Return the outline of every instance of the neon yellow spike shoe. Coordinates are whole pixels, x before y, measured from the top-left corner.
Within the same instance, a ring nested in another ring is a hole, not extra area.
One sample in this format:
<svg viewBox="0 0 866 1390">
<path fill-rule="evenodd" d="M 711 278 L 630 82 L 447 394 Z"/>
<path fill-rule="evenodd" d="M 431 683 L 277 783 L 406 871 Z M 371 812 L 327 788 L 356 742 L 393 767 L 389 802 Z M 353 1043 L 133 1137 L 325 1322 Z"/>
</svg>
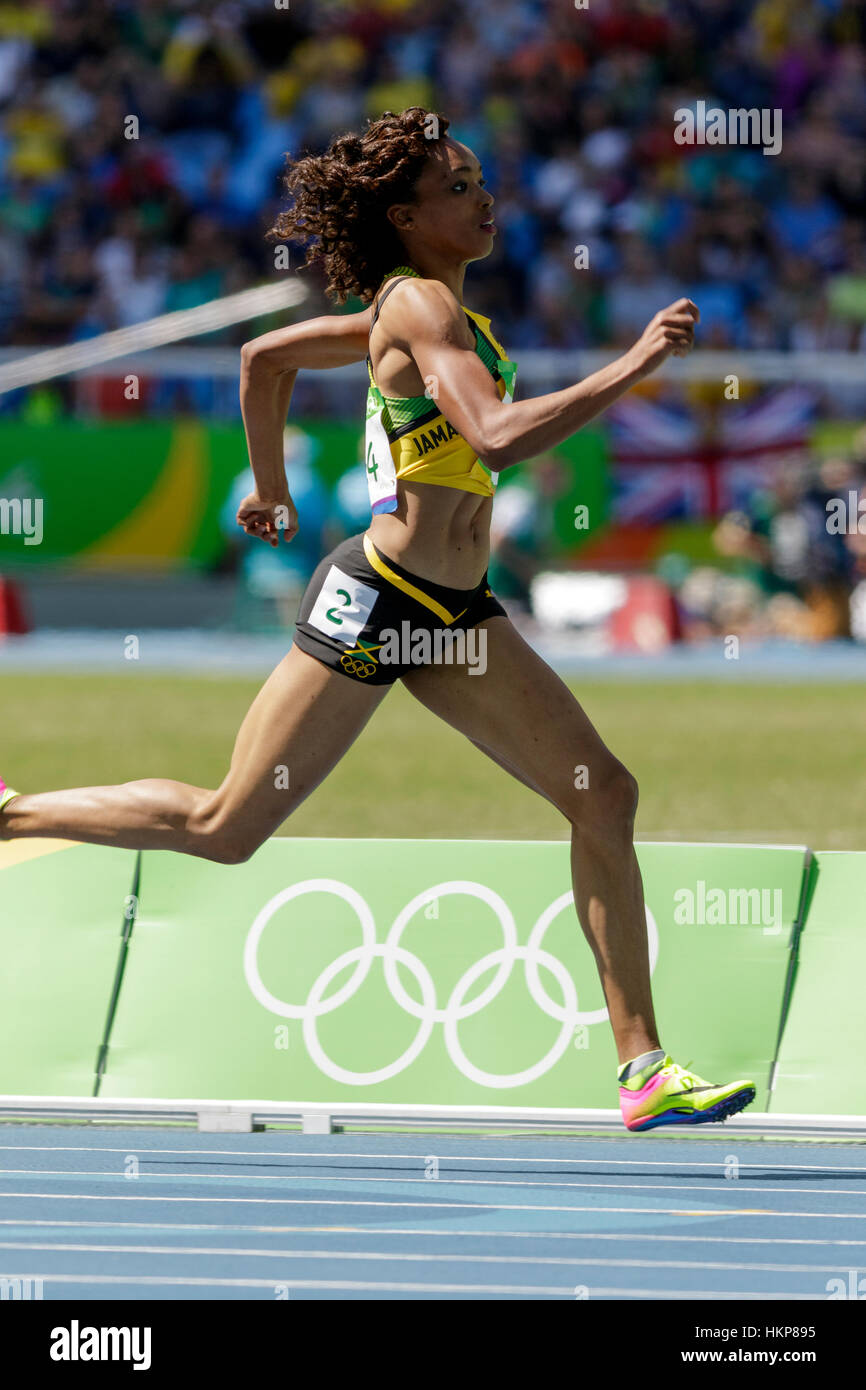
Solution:
<svg viewBox="0 0 866 1390">
<path fill-rule="evenodd" d="M 755 1099 L 756 1089 L 752 1081 L 740 1080 L 724 1085 L 711 1084 L 680 1066 L 667 1055 L 662 1060 L 650 1063 L 623 1083 L 621 1079 L 627 1064 L 619 1068 L 621 1114 L 628 1130 L 641 1131 L 664 1125 L 699 1124 L 722 1121 L 740 1111 Z"/>
</svg>

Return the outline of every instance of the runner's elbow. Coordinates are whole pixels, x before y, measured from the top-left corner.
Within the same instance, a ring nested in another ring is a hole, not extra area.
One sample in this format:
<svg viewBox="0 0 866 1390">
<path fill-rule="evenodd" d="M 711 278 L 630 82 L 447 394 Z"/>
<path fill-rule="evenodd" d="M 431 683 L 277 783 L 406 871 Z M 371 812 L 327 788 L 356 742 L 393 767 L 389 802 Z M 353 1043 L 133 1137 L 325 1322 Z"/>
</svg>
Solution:
<svg viewBox="0 0 866 1390">
<path fill-rule="evenodd" d="M 258 339 L 253 339 L 244 343 L 241 348 L 241 367 L 242 375 L 248 378 L 253 375 L 258 375 L 264 365 L 265 355 Z"/>
<path fill-rule="evenodd" d="M 267 334 L 245 342 L 241 348 L 241 360 L 242 372 L 246 377 L 255 376 L 275 376 L 293 369 L 294 365 L 288 345 L 285 341 L 274 341 L 275 334 Z"/>
<path fill-rule="evenodd" d="M 501 405 L 485 413 L 480 422 L 480 435 L 478 455 L 482 462 L 493 472 L 499 472 L 520 462 L 523 458 L 512 412 L 513 407 Z"/>
<path fill-rule="evenodd" d="M 479 459 L 493 472 L 497 473 L 521 461 L 520 454 L 514 443 L 506 439 L 498 438 L 494 435 L 482 440 L 478 453 Z"/>
</svg>

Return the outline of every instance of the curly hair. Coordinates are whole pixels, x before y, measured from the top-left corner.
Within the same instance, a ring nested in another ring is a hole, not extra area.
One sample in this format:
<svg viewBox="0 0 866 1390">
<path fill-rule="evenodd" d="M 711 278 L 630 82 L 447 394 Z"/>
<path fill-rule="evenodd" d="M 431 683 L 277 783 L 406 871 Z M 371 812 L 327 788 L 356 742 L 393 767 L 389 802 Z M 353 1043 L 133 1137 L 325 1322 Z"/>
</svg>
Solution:
<svg viewBox="0 0 866 1390">
<path fill-rule="evenodd" d="M 416 106 L 397 113 L 388 111 L 368 125 L 363 134 L 350 133 L 336 137 L 323 154 L 288 158 L 283 184 L 294 202 L 290 208 L 280 213 L 267 236 L 306 245 L 305 265 L 323 262 L 327 280 L 327 293 L 341 305 L 351 295 L 369 304 L 387 271 L 406 258 L 397 232 L 385 215 L 389 205 L 415 201 L 415 186 L 436 141 L 444 137 L 450 123 L 445 117 Z"/>
</svg>

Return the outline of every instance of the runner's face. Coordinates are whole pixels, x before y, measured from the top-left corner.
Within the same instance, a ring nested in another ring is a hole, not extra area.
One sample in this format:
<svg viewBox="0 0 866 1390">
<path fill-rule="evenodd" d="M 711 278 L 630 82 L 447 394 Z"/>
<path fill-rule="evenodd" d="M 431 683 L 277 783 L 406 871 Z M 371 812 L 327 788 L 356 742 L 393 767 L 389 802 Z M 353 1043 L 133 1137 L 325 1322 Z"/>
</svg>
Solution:
<svg viewBox="0 0 866 1390">
<path fill-rule="evenodd" d="M 401 205 L 395 221 L 409 251 L 426 248 L 462 263 L 486 257 L 493 248 L 495 232 L 492 214 L 493 198 L 485 186 L 480 162 L 467 146 L 447 138 L 437 143 L 425 168 L 416 185 L 416 203 Z"/>
</svg>

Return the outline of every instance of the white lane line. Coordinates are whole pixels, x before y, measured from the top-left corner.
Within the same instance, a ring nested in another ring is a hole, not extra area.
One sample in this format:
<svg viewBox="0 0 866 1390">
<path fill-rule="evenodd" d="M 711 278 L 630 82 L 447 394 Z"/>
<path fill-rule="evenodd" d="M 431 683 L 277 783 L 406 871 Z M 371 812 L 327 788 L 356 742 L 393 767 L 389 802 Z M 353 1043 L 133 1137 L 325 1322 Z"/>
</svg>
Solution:
<svg viewBox="0 0 866 1390">
<path fill-rule="evenodd" d="M 161 1173 L 142 1173 L 135 1179 L 128 1179 L 121 1171 L 91 1170 L 0 1169 L 0 1176 L 22 1176 L 41 1179 L 46 1176 L 56 1176 L 70 1179 L 101 1178 L 123 1181 L 180 1182 L 221 1182 L 245 1183 L 259 1181 L 300 1184 L 325 1183 L 335 1186 L 353 1183 L 365 1183 L 373 1185 L 393 1184 L 447 1187 L 452 1185 L 524 1187 L 555 1189 L 576 1188 L 652 1191 L 724 1192 L 735 1189 L 739 1193 L 802 1195 L 852 1196 L 866 1199 L 866 1185 L 861 1189 L 814 1188 L 805 1193 L 799 1188 L 748 1186 L 740 1180 L 721 1179 L 716 1184 L 676 1183 L 661 1184 L 595 1181 L 562 1181 L 554 1178 L 544 1181 L 518 1179 L 458 1178 L 440 1177 L 433 1180 L 422 1176 L 366 1177 L 361 1174 L 311 1174 L 297 1175 L 203 1173 L 193 1174 Z"/>
<path fill-rule="evenodd" d="M 18 1228 L 43 1227 L 88 1230 L 114 1229 L 124 1231 L 138 1229 L 155 1231 L 233 1232 L 246 1235 L 263 1234 L 291 1234 L 348 1233 L 365 1236 L 406 1236 L 474 1237 L 481 1239 L 516 1239 L 650 1242 L 661 1243 L 737 1244 L 743 1245 L 866 1246 L 866 1240 L 849 1239 L 698 1235 L 679 1234 L 548 1231 L 491 1231 L 469 1228 L 417 1228 L 369 1226 L 301 1226 L 212 1223 L 109 1221 L 88 1221 L 0 1218 L 0 1225 Z"/>
<path fill-rule="evenodd" d="M 221 1257 L 375 1261 L 541 1265 L 591 1267 L 739 1271 L 794 1274 L 839 1273 L 839 1265 L 801 1264 L 672 1260 L 642 1260 L 609 1258 L 573 1257 L 369 1252 L 255 1249 L 235 1247 L 186 1247 L 182 1245 L 154 1246 L 16 1242 L 0 1242 L 0 1249 L 59 1252 Z M 851 1267 L 856 1274 L 866 1272 L 866 1268 Z"/>
<path fill-rule="evenodd" d="M 418 1208 L 428 1211 L 448 1209 L 464 1209 L 492 1213 L 500 1211 L 575 1212 L 619 1213 L 633 1216 L 652 1215 L 671 1215 L 721 1217 L 744 1215 L 777 1218 L 854 1220 L 866 1218 L 866 1213 L 831 1212 L 823 1213 L 791 1210 L 722 1208 L 700 1209 L 685 1208 L 609 1207 L 592 1204 L 586 1206 L 542 1204 L 520 1204 L 440 1201 L 434 1204 L 418 1201 L 330 1198 L 219 1197 L 148 1195 L 125 1193 L 121 1195 L 36 1192 L 0 1192 L 0 1197 L 31 1198 L 40 1200 L 137 1202 L 280 1205 L 303 1206 L 326 1206 L 356 1208 L 374 1207 L 387 1209 Z"/>
<path fill-rule="evenodd" d="M 113 1285 L 255 1288 L 274 1289 L 275 1283 L 282 1289 L 393 1292 L 514 1294 L 525 1296 L 556 1296 L 575 1299 L 575 1287 L 468 1284 L 447 1284 L 334 1280 L 212 1279 L 190 1277 L 138 1276 L 36 1273 L 28 1272 L 16 1276 L 22 1279 L 40 1279 L 47 1284 L 65 1283 Z M 803 1301 L 825 1299 L 825 1294 L 811 1294 L 700 1290 L 674 1290 L 611 1288 L 592 1288 L 593 1297 L 636 1297 L 656 1300 L 681 1299 L 792 1300 Z"/>
<path fill-rule="evenodd" d="M 41 1152 L 115 1152 L 129 1154 L 132 1149 L 140 1159 L 156 1158 L 162 1155 L 190 1155 L 205 1158 L 209 1155 L 241 1157 L 258 1161 L 264 1158 L 324 1158 L 374 1161 L 378 1159 L 413 1161 L 423 1165 L 424 1155 L 410 1153 L 348 1152 L 336 1149 L 325 1151 L 297 1151 L 171 1148 L 150 1149 L 136 1146 L 132 1143 L 125 1146 L 0 1145 L 0 1151 Z M 441 1164 L 456 1162 L 473 1162 L 489 1164 L 512 1163 L 542 1163 L 556 1165 L 585 1164 L 614 1164 L 620 1166 L 646 1166 L 680 1168 L 724 1168 L 726 1160 L 700 1161 L 685 1158 L 664 1160 L 612 1158 L 608 1157 L 546 1157 L 533 1155 L 515 1156 L 496 1155 L 482 1156 L 444 1153 L 439 1156 Z M 825 1173 L 866 1173 L 866 1153 L 863 1165 L 826 1165 L 770 1162 L 752 1163 L 738 1159 L 739 1169 L 810 1171 Z"/>
</svg>

